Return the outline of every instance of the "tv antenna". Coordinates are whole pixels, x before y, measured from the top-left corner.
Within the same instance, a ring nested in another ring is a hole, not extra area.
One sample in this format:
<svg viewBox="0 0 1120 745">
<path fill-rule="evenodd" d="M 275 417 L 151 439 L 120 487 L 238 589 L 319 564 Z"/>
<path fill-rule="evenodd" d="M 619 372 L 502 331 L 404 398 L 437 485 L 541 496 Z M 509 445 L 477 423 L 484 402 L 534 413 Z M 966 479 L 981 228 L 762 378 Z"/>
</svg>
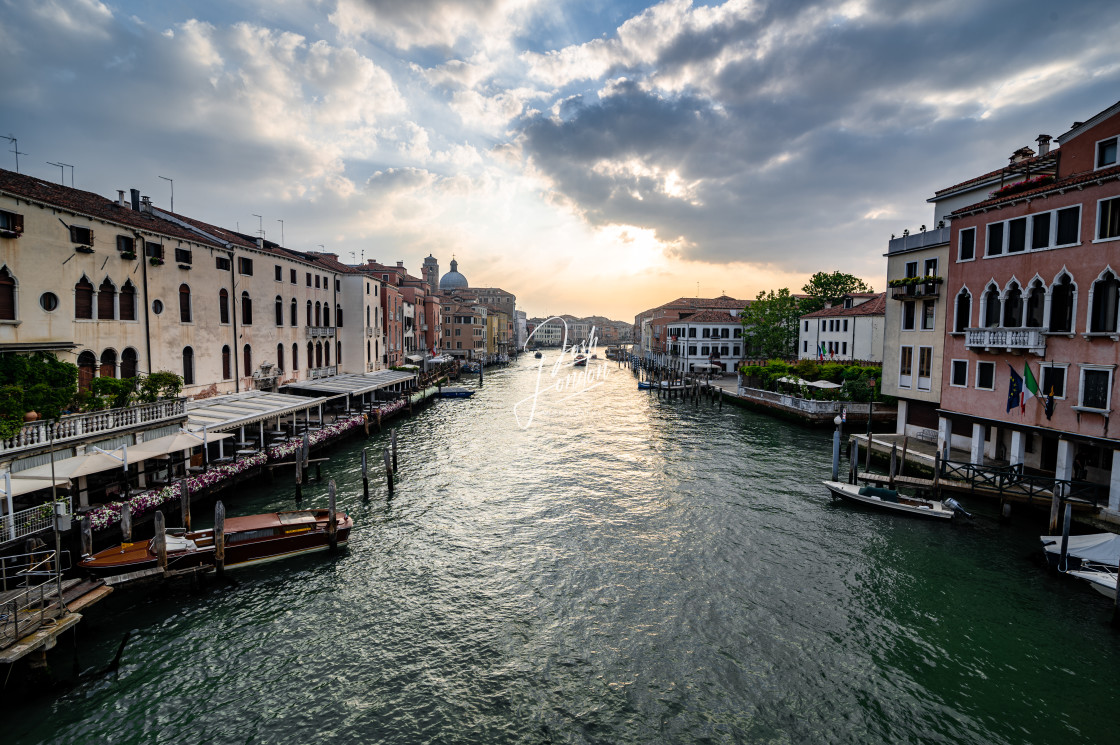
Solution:
<svg viewBox="0 0 1120 745">
<path fill-rule="evenodd" d="M 169 181 L 171 192 L 170 210 L 173 214 L 175 212 L 174 207 L 174 196 L 173 179 L 168 177 L 158 176 L 158 178 Z"/>
<path fill-rule="evenodd" d="M 12 143 L 12 148 L 9 152 L 15 153 L 15 169 L 16 173 L 19 173 L 19 154 L 27 155 L 28 153 L 19 151 L 17 138 L 10 134 L 7 136 L 0 136 L 0 138 L 6 139 Z"/>
<path fill-rule="evenodd" d="M 285 245 L 284 236 L 284 220 L 278 218 L 281 228 L 281 240 L 280 245 L 283 246 Z"/>
<path fill-rule="evenodd" d="M 265 235 L 265 231 L 263 229 L 263 216 L 253 213 L 252 216 L 258 217 L 258 221 L 259 225 L 258 230 L 258 236 L 264 240 Z"/>
<path fill-rule="evenodd" d="M 68 167 L 71 169 L 71 186 L 74 187 L 74 165 L 66 164 L 61 162 L 46 162 L 49 165 L 60 167 L 61 176 L 60 181 L 61 185 L 65 185 L 65 168 Z"/>
</svg>

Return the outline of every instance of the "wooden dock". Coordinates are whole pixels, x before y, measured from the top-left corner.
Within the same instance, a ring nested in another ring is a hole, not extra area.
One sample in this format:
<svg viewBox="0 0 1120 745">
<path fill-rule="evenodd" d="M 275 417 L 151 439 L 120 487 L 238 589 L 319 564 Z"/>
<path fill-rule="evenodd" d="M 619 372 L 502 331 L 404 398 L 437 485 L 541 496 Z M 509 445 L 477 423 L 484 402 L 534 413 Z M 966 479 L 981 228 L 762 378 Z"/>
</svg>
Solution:
<svg viewBox="0 0 1120 745">
<path fill-rule="evenodd" d="M 82 618 L 80 611 L 99 601 L 112 592 L 113 588 L 98 580 L 69 579 L 63 582 L 60 604 L 57 588 L 43 592 L 41 605 L 18 611 L 22 616 L 16 636 L 16 624 L 4 624 L 0 639 L 0 664 L 12 664 L 34 652 L 44 652 L 56 646 L 58 636 L 78 623 Z M 4 597 L 16 597 L 22 591 L 18 589 L 3 593 Z"/>
</svg>

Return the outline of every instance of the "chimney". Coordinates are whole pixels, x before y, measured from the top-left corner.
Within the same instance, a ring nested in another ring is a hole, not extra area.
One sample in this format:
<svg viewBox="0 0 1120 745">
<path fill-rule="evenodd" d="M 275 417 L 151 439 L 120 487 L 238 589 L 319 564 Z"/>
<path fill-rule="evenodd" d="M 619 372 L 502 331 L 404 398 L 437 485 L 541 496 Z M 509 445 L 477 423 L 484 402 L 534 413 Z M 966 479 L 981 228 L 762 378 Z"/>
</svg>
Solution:
<svg viewBox="0 0 1120 745">
<path fill-rule="evenodd" d="M 136 189 L 130 189 L 131 207 L 133 211 L 140 211 L 140 192 Z"/>
<path fill-rule="evenodd" d="M 1041 156 L 1047 155 L 1050 149 L 1051 136 L 1046 134 L 1040 134 L 1036 140 L 1038 144 L 1038 155 Z"/>
<path fill-rule="evenodd" d="M 397 262 L 397 267 L 402 268 L 404 268 L 404 262 L 399 260 Z"/>
<path fill-rule="evenodd" d="M 263 250 L 264 248 L 264 238 L 262 237 L 257 237 L 256 242 L 256 244 L 258 248 Z"/>
<path fill-rule="evenodd" d="M 149 196 L 140 196 L 140 211 L 146 213 L 151 213 L 151 204 Z"/>
<path fill-rule="evenodd" d="M 128 201 L 126 202 L 124 194 L 125 194 L 124 190 L 118 190 L 118 205 L 122 207 L 129 207 Z"/>
</svg>

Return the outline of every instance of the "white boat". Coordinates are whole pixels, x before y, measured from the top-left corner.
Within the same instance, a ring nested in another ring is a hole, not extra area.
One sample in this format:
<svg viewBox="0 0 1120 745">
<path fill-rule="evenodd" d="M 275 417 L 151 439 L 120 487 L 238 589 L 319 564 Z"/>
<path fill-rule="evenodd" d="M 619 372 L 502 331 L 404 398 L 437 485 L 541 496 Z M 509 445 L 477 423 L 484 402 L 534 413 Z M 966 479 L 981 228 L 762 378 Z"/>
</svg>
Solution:
<svg viewBox="0 0 1120 745">
<path fill-rule="evenodd" d="M 1083 535 L 1072 535 L 1068 537 L 1066 565 L 1059 567 L 1062 535 L 1040 536 L 1048 563 L 1052 567 L 1060 570 L 1079 569 L 1083 564 L 1098 565 L 1111 568 L 1116 567 L 1120 559 L 1120 535 L 1109 533 L 1099 533 Z"/>
<path fill-rule="evenodd" d="M 1117 574 L 1106 570 L 1080 569 L 1068 571 L 1069 575 L 1088 581 L 1094 589 L 1109 598 L 1115 600 L 1117 592 Z"/>
<path fill-rule="evenodd" d="M 938 501 L 903 495 L 894 490 L 879 487 L 855 485 L 837 481 L 824 481 L 823 483 L 834 497 L 880 509 L 935 519 L 950 520 L 957 511 L 964 512 L 954 500 Z"/>
</svg>

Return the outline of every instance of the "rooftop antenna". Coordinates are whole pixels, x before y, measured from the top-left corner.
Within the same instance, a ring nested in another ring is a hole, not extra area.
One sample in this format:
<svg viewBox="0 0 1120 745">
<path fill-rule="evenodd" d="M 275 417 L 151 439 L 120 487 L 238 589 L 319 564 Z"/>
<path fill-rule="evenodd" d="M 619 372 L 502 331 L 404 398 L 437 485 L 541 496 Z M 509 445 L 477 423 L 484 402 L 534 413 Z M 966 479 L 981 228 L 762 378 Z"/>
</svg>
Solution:
<svg viewBox="0 0 1120 745">
<path fill-rule="evenodd" d="M 60 168 L 60 184 L 65 185 L 65 164 L 58 162 L 59 163 L 51 162 L 45 162 L 49 165 L 55 166 Z"/>
<path fill-rule="evenodd" d="M 284 220 L 278 218 L 281 228 L 281 240 L 280 245 L 283 246 L 285 245 L 284 236 Z"/>
<path fill-rule="evenodd" d="M 17 138 L 10 134 L 7 136 L 0 136 L 2 138 L 11 142 L 13 147 L 10 151 L 15 154 L 15 169 L 16 173 L 19 173 L 19 155 L 22 154 L 27 155 L 28 153 L 19 151 Z"/>
<path fill-rule="evenodd" d="M 263 229 L 263 216 L 253 213 L 252 217 L 253 216 L 258 217 L 258 221 L 259 225 L 258 230 L 258 234 L 262 239 L 265 237 L 265 233 Z"/>
<path fill-rule="evenodd" d="M 158 176 L 158 178 L 169 181 L 171 192 L 170 210 L 173 214 L 175 212 L 174 205 L 174 196 L 173 179 L 168 177 Z"/>
</svg>

